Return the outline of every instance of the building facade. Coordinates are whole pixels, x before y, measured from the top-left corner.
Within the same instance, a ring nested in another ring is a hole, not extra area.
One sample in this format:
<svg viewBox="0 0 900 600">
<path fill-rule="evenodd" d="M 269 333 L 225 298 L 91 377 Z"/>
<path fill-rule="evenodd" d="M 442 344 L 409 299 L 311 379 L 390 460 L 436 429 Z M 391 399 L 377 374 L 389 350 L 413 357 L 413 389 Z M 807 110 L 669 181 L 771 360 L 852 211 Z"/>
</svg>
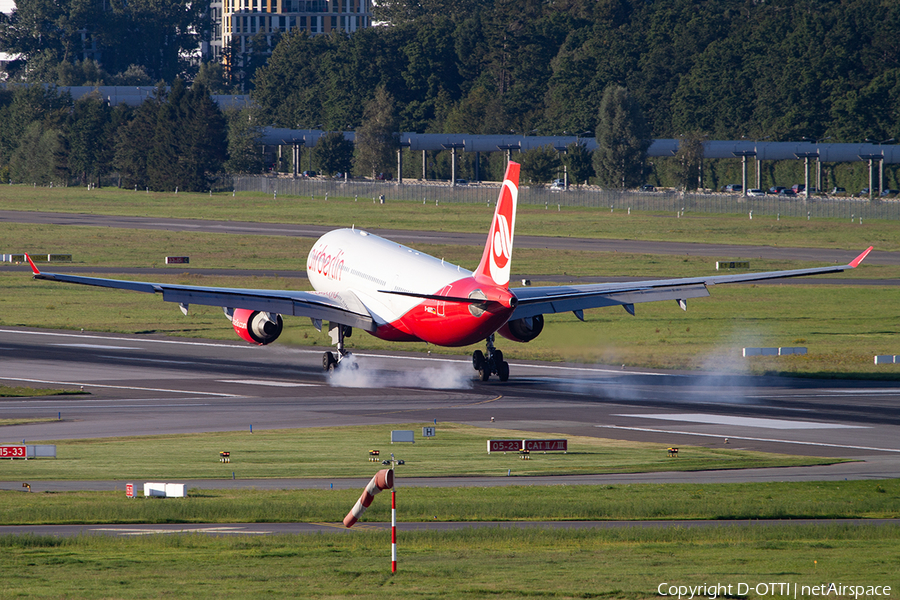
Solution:
<svg viewBox="0 0 900 600">
<path fill-rule="evenodd" d="M 243 55 L 250 51 L 250 39 L 263 34 L 267 42 L 266 46 L 271 52 L 276 34 L 304 31 L 311 35 L 339 32 L 349 33 L 371 26 L 372 10 L 372 0 L 213 0 L 210 4 L 210 14 L 212 25 L 209 59 L 227 64 L 228 58 L 227 48 L 232 47 L 232 55 Z"/>
</svg>

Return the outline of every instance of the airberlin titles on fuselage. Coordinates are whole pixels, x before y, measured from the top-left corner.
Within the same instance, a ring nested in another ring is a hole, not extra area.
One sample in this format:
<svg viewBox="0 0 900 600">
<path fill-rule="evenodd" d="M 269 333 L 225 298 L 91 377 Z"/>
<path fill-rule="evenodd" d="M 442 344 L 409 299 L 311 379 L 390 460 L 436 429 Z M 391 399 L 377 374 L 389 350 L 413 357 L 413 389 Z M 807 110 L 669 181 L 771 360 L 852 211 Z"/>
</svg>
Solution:
<svg viewBox="0 0 900 600">
<path fill-rule="evenodd" d="M 327 278 L 338 281 L 341 280 L 344 267 L 344 250 L 338 249 L 335 253 L 330 252 L 327 244 L 320 245 L 316 244 L 311 251 L 308 257 L 307 268 L 308 272 L 314 271 Z"/>
</svg>

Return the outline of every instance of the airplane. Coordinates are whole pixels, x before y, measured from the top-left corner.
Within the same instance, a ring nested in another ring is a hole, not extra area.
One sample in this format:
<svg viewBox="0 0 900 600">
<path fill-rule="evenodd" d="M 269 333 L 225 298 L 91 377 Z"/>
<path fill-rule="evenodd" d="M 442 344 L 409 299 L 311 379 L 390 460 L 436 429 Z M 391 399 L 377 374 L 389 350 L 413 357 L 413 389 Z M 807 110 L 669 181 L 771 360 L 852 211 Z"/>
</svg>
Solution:
<svg viewBox="0 0 900 600">
<path fill-rule="evenodd" d="M 474 350 L 471 363 L 483 382 L 496 374 L 501 382 L 509 379 L 509 365 L 494 345 L 495 333 L 515 342 L 530 342 L 544 330 L 544 315 L 571 311 L 583 322 L 585 309 L 619 305 L 634 316 L 636 303 L 673 300 L 685 311 L 687 299 L 709 296 L 709 286 L 839 272 L 857 267 L 873 248 L 869 247 L 847 265 L 754 273 L 719 275 L 632 282 L 509 288 L 516 215 L 520 164 L 509 161 L 480 262 L 474 272 L 354 227 L 330 231 L 317 240 L 307 258 L 307 275 L 315 291 L 222 288 L 120 280 L 41 272 L 26 254 L 35 279 L 162 294 L 163 301 L 178 303 L 185 316 L 191 304 L 221 306 L 238 336 L 251 344 L 264 345 L 274 342 L 283 331 L 283 315 L 308 317 L 320 332 L 325 321 L 336 352 L 323 352 L 323 369 L 331 373 L 351 355 L 344 345 L 354 327 L 386 341 L 422 341 L 441 346 L 462 347 L 485 340 L 485 351 Z"/>
</svg>

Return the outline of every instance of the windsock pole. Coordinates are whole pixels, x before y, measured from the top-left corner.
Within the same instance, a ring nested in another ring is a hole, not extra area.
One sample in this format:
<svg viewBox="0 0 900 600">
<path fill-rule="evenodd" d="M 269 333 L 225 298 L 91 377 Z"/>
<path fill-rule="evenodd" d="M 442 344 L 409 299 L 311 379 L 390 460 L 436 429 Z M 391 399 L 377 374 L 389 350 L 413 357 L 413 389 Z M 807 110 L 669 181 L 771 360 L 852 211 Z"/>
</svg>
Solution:
<svg viewBox="0 0 900 600">
<path fill-rule="evenodd" d="M 397 568 L 396 537 L 396 489 L 392 487 L 392 509 L 391 513 L 392 519 L 392 544 L 391 548 L 392 564 L 392 573 L 396 573 Z"/>
</svg>

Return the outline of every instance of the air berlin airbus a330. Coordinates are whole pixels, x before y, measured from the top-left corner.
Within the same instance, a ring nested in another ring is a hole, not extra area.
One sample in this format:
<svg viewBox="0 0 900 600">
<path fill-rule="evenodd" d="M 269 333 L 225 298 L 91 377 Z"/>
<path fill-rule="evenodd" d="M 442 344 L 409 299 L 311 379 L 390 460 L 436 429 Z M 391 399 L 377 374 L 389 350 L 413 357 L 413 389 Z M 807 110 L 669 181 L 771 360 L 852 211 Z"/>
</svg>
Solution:
<svg viewBox="0 0 900 600">
<path fill-rule="evenodd" d="M 190 304 L 221 306 L 239 336 L 248 342 L 263 345 L 278 339 L 283 327 L 282 315 L 309 317 L 319 331 L 325 320 L 337 353 L 324 352 L 323 368 L 333 371 L 347 355 L 343 340 L 356 327 L 384 340 L 422 341 L 441 346 L 459 347 L 486 340 L 486 351 L 473 352 L 473 366 L 485 382 L 495 373 L 502 382 L 509 378 L 509 367 L 500 350 L 494 348 L 495 333 L 517 342 L 530 342 L 542 332 L 545 314 L 571 311 L 582 320 L 584 309 L 620 305 L 633 315 L 635 303 L 673 299 L 685 310 L 687 298 L 708 297 L 710 285 L 839 272 L 859 265 L 871 247 L 847 265 L 782 271 L 620 283 L 514 288 L 509 287 L 518 193 L 519 163 L 509 162 L 481 260 L 474 273 L 356 228 L 335 230 L 319 238 L 308 255 L 307 270 L 314 292 L 222 288 L 128 281 L 39 272 L 29 257 L 35 279 L 73 283 L 162 294 L 164 301 L 177 302 L 186 315 Z"/>
</svg>

